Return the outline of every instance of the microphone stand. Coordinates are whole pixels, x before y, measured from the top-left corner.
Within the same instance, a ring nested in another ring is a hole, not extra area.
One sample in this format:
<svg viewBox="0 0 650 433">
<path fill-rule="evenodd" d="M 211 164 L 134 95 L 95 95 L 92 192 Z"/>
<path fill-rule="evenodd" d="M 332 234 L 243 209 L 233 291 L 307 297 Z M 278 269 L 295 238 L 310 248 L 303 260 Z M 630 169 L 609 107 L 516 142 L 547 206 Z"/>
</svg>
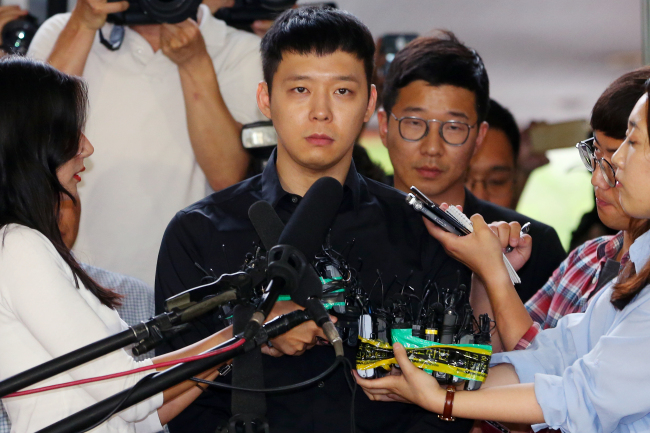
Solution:
<svg viewBox="0 0 650 433">
<path fill-rule="evenodd" d="M 0 397 L 2 397 L 95 359 L 134 343 L 140 343 L 132 349 L 135 355 L 145 353 L 160 343 L 183 324 L 188 322 L 204 314 L 225 303 L 236 300 L 238 296 L 237 289 L 226 291 L 204 301 L 195 304 L 182 311 L 175 310 L 158 315 L 146 322 L 141 323 L 119 333 L 73 351 L 20 373 L 0 382 Z"/>
<path fill-rule="evenodd" d="M 202 372 L 243 353 L 248 352 L 265 343 L 270 339 L 282 334 L 310 319 L 309 315 L 304 311 L 298 310 L 279 317 L 268 322 L 263 326 L 254 338 L 230 350 L 211 357 L 177 365 L 166 370 L 155 374 L 148 380 L 140 384 L 134 389 L 125 390 L 53 424 L 36 433 L 74 433 L 87 428 L 100 421 L 112 412 L 116 413 L 151 397 Z M 208 352 L 227 347 L 243 339 L 241 335 L 238 335 L 208 351 Z"/>
</svg>

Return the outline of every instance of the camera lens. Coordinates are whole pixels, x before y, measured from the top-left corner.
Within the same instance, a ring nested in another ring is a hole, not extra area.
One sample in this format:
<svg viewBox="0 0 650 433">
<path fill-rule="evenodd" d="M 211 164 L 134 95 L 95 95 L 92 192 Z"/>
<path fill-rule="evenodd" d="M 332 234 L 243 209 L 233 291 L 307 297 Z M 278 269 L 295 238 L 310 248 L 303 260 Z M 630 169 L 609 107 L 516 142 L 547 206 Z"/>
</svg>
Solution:
<svg viewBox="0 0 650 433">
<path fill-rule="evenodd" d="M 14 54 L 25 55 L 30 44 L 38 28 L 37 22 L 36 18 L 30 15 L 29 15 L 7 23 L 2 30 L 2 47 L 4 51 Z"/>
</svg>

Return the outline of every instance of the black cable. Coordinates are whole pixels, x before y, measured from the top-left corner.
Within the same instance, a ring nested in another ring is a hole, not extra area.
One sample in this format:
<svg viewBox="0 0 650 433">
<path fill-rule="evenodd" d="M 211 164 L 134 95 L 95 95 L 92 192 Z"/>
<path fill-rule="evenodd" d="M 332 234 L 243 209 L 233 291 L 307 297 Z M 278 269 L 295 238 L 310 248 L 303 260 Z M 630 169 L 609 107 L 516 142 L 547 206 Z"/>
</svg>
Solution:
<svg viewBox="0 0 650 433">
<path fill-rule="evenodd" d="M 355 407 L 355 402 L 357 387 L 357 383 L 352 374 L 353 367 L 351 363 L 347 358 L 343 358 L 342 363 L 347 367 L 344 371 L 345 378 L 351 391 L 351 406 L 350 410 L 351 422 L 351 432 L 354 433 L 356 432 Z"/>
<path fill-rule="evenodd" d="M 315 377 L 295 384 L 272 388 L 263 388 L 257 389 L 235 386 L 231 385 L 207 380 L 196 377 L 192 377 L 190 380 L 197 382 L 224 389 L 251 392 L 270 393 L 283 392 L 291 390 L 303 388 L 327 376 L 337 368 L 339 364 L 343 363 L 348 360 L 343 357 L 337 357 L 335 361 L 327 370 Z"/>
<path fill-rule="evenodd" d="M 138 381 L 129 391 L 118 403 L 113 410 L 102 419 L 96 423 L 89 427 L 77 433 L 84 433 L 89 431 L 97 427 L 105 422 L 115 414 L 132 394 L 136 389 L 136 388 L 140 386 L 146 381 L 150 379 L 156 373 L 150 373 Z"/>
<path fill-rule="evenodd" d="M 342 356 L 338 356 L 333 364 L 324 372 L 313 378 L 296 384 L 273 388 L 255 389 L 235 386 L 194 377 L 191 378 L 193 381 L 224 389 L 252 392 L 258 392 L 269 393 L 282 392 L 301 388 L 311 384 L 327 376 L 341 364 L 348 367 L 344 369 L 344 375 L 352 394 L 351 399 L 351 432 L 355 433 L 356 429 L 355 410 L 355 402 L 357 386 L 356 381 L 352 375 L 351 371 L 353 367 L 350 361 L 346 358 Z"/>
</svg>

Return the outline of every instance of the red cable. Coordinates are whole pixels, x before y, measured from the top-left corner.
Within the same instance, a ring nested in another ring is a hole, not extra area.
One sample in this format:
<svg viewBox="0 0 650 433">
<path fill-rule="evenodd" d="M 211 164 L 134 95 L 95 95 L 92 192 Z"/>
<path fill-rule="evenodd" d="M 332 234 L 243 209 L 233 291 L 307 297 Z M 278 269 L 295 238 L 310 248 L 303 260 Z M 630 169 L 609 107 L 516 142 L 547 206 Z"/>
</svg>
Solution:
<svg viewBox="0 0 650 433">
<path fill-rule="evenodd" d="M 217 355 L 236 348 L 244 344 L 246 340 L 241 338 L 240 340 L 226 347 L 202 354 L 156 364 L 122 372 L 108 375 L 85 379 L 54 385 L 17 392 L 7 395 L 1 398 L 6 398 L 17 397 L 37 393 L 94 382 L 101 381 L 133 374 L 148 370 L 175 365 L 180 363 L 189 362 Z"/>
</svg>

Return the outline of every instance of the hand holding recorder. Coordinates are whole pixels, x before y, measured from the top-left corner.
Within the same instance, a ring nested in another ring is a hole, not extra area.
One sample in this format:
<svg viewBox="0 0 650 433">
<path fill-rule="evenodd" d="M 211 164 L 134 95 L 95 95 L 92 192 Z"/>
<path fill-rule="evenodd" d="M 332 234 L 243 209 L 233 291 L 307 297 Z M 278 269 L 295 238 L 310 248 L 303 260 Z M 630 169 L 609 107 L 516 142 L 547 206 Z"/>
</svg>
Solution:
<svg viewBox="0 0 650 433">
<path fill-rule="evenodd" d="M 440 206 L 430 200 L 415 187 L 411 187 L 412 194 L 407 195 L 407 202 L 417 211 L 423 214 L 425 224 L 430 234 L 441 243 L 449 255 L 466 265 L 482 278 L 503 268 L 501 263 L 505 264 L 506 270 L 513 284 L 521 282 L 515 271 L 520 269 L 530 256 L 532 245 L 532 239 L 516 222 L 512 223 L 499 222 L 488 226 L 480 215 L 474 215 L 469 221 L 459 208 L 451 207 L 444 203 Z M 499 249 L 503 254 L 499 255 Z"/>
</svg>

